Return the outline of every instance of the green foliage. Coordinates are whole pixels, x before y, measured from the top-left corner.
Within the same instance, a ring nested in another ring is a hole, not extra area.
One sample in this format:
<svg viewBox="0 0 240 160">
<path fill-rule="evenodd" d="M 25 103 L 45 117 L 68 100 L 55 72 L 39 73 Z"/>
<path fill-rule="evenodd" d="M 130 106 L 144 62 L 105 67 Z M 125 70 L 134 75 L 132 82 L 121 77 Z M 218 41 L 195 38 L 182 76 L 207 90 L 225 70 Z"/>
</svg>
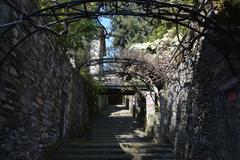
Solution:
<svg viewBox="0 0 240 160">
<path fill-rule="evenodd" d="M 72 0 L 38 0 L 40 8 L 42 9 L 48 7 L 52 6 L 53 4 L 57 4 L 52 2 L 54 2 L 54 1 L 58 3 L 63 3 L 71 1 Z"/>
<path fill-rule="evenodd" d="M 155 28 L 151 34 L 147 37 L 145 41 L 149 41 L 151 42 L 157 39 L 161 39 L 164 35 L 165 34 L 168 32 L 166 31 L 172 27 L 172 25 L 169 25 L 171 24 L 165 22 L 161 22 L 158 26 L 158 27 Z"/>
<path fill-rule="evenodd" d="M 92 41 L 93 39 L 97 38 L 98 34 L 97 25 L 95 21 L 88 19 L 82 19 L 81 21 L 73 23 L 69 26 L 68 34 L 66 38 L 66 43 L 67 47 L 75 50 L 76 51 L 80 48 L 84 48 L 84 43 L 88 43 Z"/>
<path fill-rule="evenodd" d="M 133 17 L 119 16 L 115 16 L 112 18 L 112 22 L 113 38 L 114 36 L 113 42 L 113 46 L 117 48 L 119 47 L 124 48 L 129 46 L 135 43 L 139 43 L 144 42 L 144 40 L 151 32 L 153 28 L 153 26 L 150 26 L 147 21 L 144 20 L 138 17 Z"/>
<path fill-rule="evenodd" d="M 169 31 L 167 30 L 172 30 L 174 34 L 172 35 L 175 36 L 177 34 L 176 29 L 176 25 L 173 24 L 169 22 L 161 22 L 146 39 L 145 42 L 151 42 L 156 40 L 159 39 L 163 38 L 163 36 Z M 185 27 L 179 25 L 178 28 L 178 34 L 183 35 L 187 33 L 188 29 Z M 153 51 L 149 50 L 149 52 L 154 54 L 155 53 L 154 49 Z"/>
<path fill-rule="evenodd" d="M 87 69 L 84 69 L 80 70 L 81 77 L 82 76 L 87 82 L 89 84 L 93 87 L 96 94 L 98 94 L 102 92 L 103 90 L 102 86 L 101 85 L 98 81 L 94 79 Z"/>
<path fill-rule="evenodd" d="M 64 31 L 67 27 L 67 31 L 66 34 L 61 36 L 57 38 L 58 43 L 66 53 L 67 53 L 74 54 L 69 56 L 73 56 L 71 57 L 75 59 L 76 64 L 80 63 L 88 59 L 89 54 L 88 54 L 90 49 L 92 40 L 96 39 L 99 37 L 98 26 L 97 22 L 95 20 L 91 19 L 84 19 L 84 18 L 76 22 L 55 25 L 53 29 L 58 32 Z M 90 117 L 91 118 L 95 117 L 95 115 L 97 111 L 98 94 L 102 91 L 102 88 L 98 82 L 94 79 L 93 79 L 88 70 L 80 70 L 79 73 L 82 77 L 86 86 L 86 94 L 88 109 Z M 41 9 L 45 8 L 55 4 L 53 1 L 45 0 L 40 0 L 39 3 Z M 73 126 L 71 136 L 75 137 L 77 134 L 77 132 Z M 70 9 L 68 8 L 66 9 L 60 9 L 59 8 L 58 13 L 62 13 L 66 12 Z M 96 3 L 92 3 L 91 2 L 87 9 L 96 7 Z M 65 2 L 69 2 L 72 0 L 59 0 L 56 2 L 61 3 Z M 79 9 L 84 6 L 79 5 L 74 7 L 75 9 Z M 65 18 L 60 16 L 59 19 L 63 19 Z"/>
<path fill-rule="evenodd" d="M 98 36 L 98 27 L 95 21 L 90 19 L 81 19 L 80 21 L 70 24 L 68 28 L 68 33 L 64 36 L 60 36 L 58 39 L 58 44 L 66 51 L 71 50 L 75 53 L 74 57 L 76 61 L 76 63 L 80 63 L 85 60 L 89 51 L 92 40 L 96 39 Z"/>
<path fill-rule="evenodd" d="M 68 27 L 68 29 L 67 34 L 58 37 L 58 44 L 63 48 L 65 52 L 69 51 L 73 51 L 74 55 L 73 55 L 76 61 L 76 63 L 80 63 L 85 60 L 89 51 L 92 40 L 96 39 L 99 35 L 98 34 L 98 28 L 97 24 L 94 20 L 90 19 L 81 19 L 80 21 L 73 23 L 71 23 Z M 59 31 L 63 30 L 63 26 L 59 25 L 55 27 L 55 30 Z"/>
<path fill-rule="evenodd" d="M 81 62 L 88 52 L 90 48 L 90 43 L 99 36 L 98 33 L 98 26 L 96 21 L 92 19 L 82 19 L 78 21 L 68 24 L 60 24 L 56 25 L 53 29 L 59 33 L 67 28 L 67 32 L 66 34 L 59 37 L 58 38 L 58 44 L 63 48 L 65 52 L 70 51 L 74 51 L 72 52 L 76 55 L 73 55 L 76 61 L 76 63 Z M 52 1 L 46 0 L 40 0 L 39 3 L 41 9 L 45 8 L 50 6 L 54 4 Z M 61 9 L 57 11 L 61 13 L 67 12 L 67 9 Z M 58 0 L 58 3 L 68 2 L 71 0 Z M 60 20 L 65 18 L 60 16 L 59 19 Z M 92 7 L 97 6 L 93 4 L 93 5 L 89 6 Z M 83 6 L 77 6 L 79 8 Z"/>
<path fill-rule="evenodd" d="M 65 35 L 61 36 L 57 39 L 58 43 L 63 49 L 66 52 L 73 54 L 72 56 L 77 64 L 80 63 L 89 58 L 88 55 L 91 45 L 92 40 L 96 39 L 99 37 L 98 26 L 97 22 L 95 20 L 91 19 L 83 19 L 85 18 L 81 19 L 81 20 L 67 24 L 60 24 L 56 25 L 53 29 L 59 33 L 67 28 L 67 31 Z M 89 115 L 93 118 L 97 111 L 97 105 L 98 99 L 97 95 L 102 91 L 102 89 L 98 82 L 94 79 L 93 79 L 88 70 L 83 70 L 79 71 L 79 73 L 83 78 L 85 82 L 86 86 L 87 100 L 89 111 Z M 55 1 L 44 0 L 40 0 L 39 3 L 41 9 L 57 4 L 53 2 Z M 58 9 L 58 13 L 65 13 L 69 11 L 69 8 L 65 9 Z M 92 8 L 97 7 L 97 3 L 91 3 L 88 5 L 88 9 Z M 56 2 L 60 3 L 69 2 L 72 0 L 59 0 Z M 76 9 L 79 9 L 83 7 L 83 5 L 73 7 Z M 65 18 L 60 16 L 58 20 L 61 20 Z"/>
<path fill-rule="evenodd" d="M 80 21 L 73 23 L 71 23 L 68 27 L 68 31 L 66 35 L 59 38 L 59 42 L 62 47 L 67 50 L 70 49 L 74 49 L 72 50 L 77 51 L 81 48 L 84 48 L 86 44 L 90 42 L 98 36 L 98 27 L 95 21 L 90 19 L 81 19 Z M 59 25 L 55 27 L 55 30 L 59 31 L 63 30 L 63 26 L 62 26 Z"/>
<path fill-rule="evenodd" d="M 80 71 L 80 73 L 85 81 L 87 88 L 87 103 L 89 111 L 89 115 L 91 119 L 95 117 L 97 112 L 98 102 L 98 95 L 103 92 L 104 88 L 101 86 L 99 82 L 92 77 L 88 71 L 83 69 L 83 70 Z"/>
<path fill-rule="evenodd" d="M 155 112 L 160 112 L 160 106 L 156 105 L 155 106 Z"/>
<path fill-rule="evenodd" d="M 173 23 L 165 21 L 160 22 L 156 23 L 153 25 L 148 24 L 148 22 L 136 17 L 129 17 L 125 18 L 121 16 L 117 17 L 114 17 L 112 21 L 112 25 L 114 34 L 113 45 L 114 47 L 127 48 L 133 44 L 136 43 L 151 42 L 161 38 L 166 34 L 168 30 L 176 28 L 176 27 Z M 187 29 L 185 27 L 179 26 L 179 33 L 185 33 Z"/>
</svg>

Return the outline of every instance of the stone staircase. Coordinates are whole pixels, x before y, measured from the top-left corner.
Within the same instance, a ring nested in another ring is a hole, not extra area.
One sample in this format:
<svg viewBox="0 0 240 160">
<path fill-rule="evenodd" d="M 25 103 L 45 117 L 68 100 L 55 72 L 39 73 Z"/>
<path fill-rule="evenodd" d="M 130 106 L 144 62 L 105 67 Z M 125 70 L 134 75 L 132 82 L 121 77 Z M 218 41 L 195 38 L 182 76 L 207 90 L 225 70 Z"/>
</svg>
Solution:
<svg viewBox="0 0 240 160">
<path fill-rule="evenodd" d="M 90 160 L 102 160 L 100 159 L 109 160 L 113 159 L 116 160 L 129 160 L 133 159 L 138 160 L 176 160 L 176 158 L 173 154 L 170 146 L 166 144 L 158 144 L 151 142 L 146 133 L 139 129 L 137 123 L 131 116 L 129 111 L 123 106 L 117 105 L 119 106 L 110 106 L 103 112 L 102 116 L 97 117 L 95 125 L 93 127 L 91 134 L 86 142 L 76 142 L 78 141 L 64 143 L 56 153 L 53 160 L 83 160 L 81 159 Z"/>
</svg>

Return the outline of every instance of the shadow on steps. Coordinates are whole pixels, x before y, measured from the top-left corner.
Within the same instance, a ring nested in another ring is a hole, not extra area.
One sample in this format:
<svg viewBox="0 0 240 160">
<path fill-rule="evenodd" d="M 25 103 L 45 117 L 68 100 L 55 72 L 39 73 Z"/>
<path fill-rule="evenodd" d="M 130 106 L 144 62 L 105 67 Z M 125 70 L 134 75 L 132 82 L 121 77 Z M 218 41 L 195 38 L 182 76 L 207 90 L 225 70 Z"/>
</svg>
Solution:
<svg viewBox="0 0 240 160">
<path fill-rule="evenodd" d="M 156 159 L 169 160 L 176 160 L 175 156 L 172 153 L 171 146 L 167 145 L 153 143 L 142 129 L 139 129 L 136 121 L 131 115 L 129 111 L 123 106 L 111 106 L 106 108 L 105 112 L 100 116 L 98 116 L 91 132 L 86 142 L 75 140 L 77 141 L 67 141 L 59 148 L 54 156 L 53 160 L 89 160 L 93 159 L 100 160 L 98 159 L 111 160 L 128 160 L 132 159 L 139 160 L 143 159 L 150 160 Z"/>
</svg>

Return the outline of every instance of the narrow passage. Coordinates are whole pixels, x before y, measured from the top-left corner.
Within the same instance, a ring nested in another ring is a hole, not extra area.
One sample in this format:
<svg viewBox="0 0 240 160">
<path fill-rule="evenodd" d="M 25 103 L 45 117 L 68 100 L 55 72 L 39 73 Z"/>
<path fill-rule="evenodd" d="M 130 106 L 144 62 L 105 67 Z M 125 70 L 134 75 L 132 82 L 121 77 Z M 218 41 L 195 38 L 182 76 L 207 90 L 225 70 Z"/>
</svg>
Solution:
<svg viewBox="0 0 240 160">
<path fill-rule="evenodd" d="M 152 143 L 150 139 L 142 129 L 138 127 L 138 123 L 136 121 L 131 115 L 129 110 L 123 105 L 113 105 L 108 107 L 103 111 L 102 115 L 98 116 L 92 130 L 87 142 L 67 142 L 59 149 L 54 157 L 54 160 L 77 160 L 84 159 L 88 160 L 97 159 L 95 160 L 104 159 L 108 159 L 131 160 L 129 159 L 142 160 L 140 159 L 147 160 L 157 159 L 164 160 L 174 160 L 176 159 L 172 152 L 170 145 L 164 144 L 158 144 L 153 142 Z"/>
</svg>

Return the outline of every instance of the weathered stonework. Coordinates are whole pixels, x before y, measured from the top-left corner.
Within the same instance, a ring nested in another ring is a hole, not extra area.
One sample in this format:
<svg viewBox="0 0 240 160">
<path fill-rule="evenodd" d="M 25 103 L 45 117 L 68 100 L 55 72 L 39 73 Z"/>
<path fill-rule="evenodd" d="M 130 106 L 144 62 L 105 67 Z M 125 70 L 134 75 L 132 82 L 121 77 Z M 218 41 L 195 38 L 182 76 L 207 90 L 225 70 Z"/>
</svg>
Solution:
<svg viewBox="0 0 240 160">
<path fill-rule="evenodd" d="M 240 57 L 234 52 L 228 52 L 227 59 L 223 56 L 223 52 L 228 51 L 229 48 L 218 48 L 208 41 L 203 39 L 197 43 L 196 46 L 192 51 L 192 53 L 184 63 L 181 63 L 178 69 L 173 76 L 171 81 L 165 89 L 167 96 L 167 104 L 162 102 L 162 110 L 166 115 L 159 117 L 161 126 L 164 131 L 161 138 L 165 138 L 172 143 L 178 156 L 182 159 L 191 159 L 198 160 L 209 159 L 213 160 L 218 159 L 232 159 L 236 160 L 240 158 L 240 152 L 239 147 L 240 141 L 237 135 L 239 135 L 239 104 L 239 88 L 237 84 L 240 82 L 235 81 L 239 77 L 234 75 L 230 69 L 229 61 L 231 65 L 233 65 L 235 71 L 239 72 L 238 61 Z M 236 101 L 232 102 L 228 101 L 228 94 L 230 92 L 236 93 Z M 191 64 L 196 63 L 195 66 Z"/>
<path fill-rule="evenodd" d="M 154 124 L 155 108 L 155 96 L 154 92 L 145 92 L 144 95 L 145 93 L 146 105 L 146 132 L 150 134 L 152 133 L 153 124 Z"/>
<path fill-rule="evenodd" d="M 239 122 L 240 124 L 239 109 L 240 100 L 239 95 L 239 74 L 240 69 L 239 65 L 240 57 L 238 53 L 239 49 L 234 44 L 229 37 L 219 35 L 215 35 L 215 44 L 206 39 L 202 38 L 195 42 L 192 50 L 187 55 L 184 62 L 178 61 L 179 57 L 175 57 L 175 61 L 173 65 L 179 64 L 178 68 L 169 73 L 169 80 L 160 92 L 159 97 L 160 106 L 159 111 L 155 113 L 155 122 L 153 131 L 154 140 L 161 143 L 171 143 L 179 159 L 194 160 L 222 160 L 229 159 L 236 160 L 240 159 L 240 140 L 239 136 L 240 132 Z M 166 58 L 171 57 L 173 52 L 179 44 L 177 38 L 169 31 L 162 39 L 152 43 L 140 45 L 146 53 L 148 47 L 156 51 L 156 56 Z M 187 42 L 192 40 L 193 33 L 187 36 Z M 238 39 L 239 33 L 234 31 L 235 39 Z"/>
<path fill-rule="evenodd" d="M 32 160 L 43 159 L 44 152 L 54 143 L 58 140 L 64 138 L 71 136 L 84 136 L 84 129 L 88 128 L 89 122 L 88 108 L 86 99 L 88 92 L 85 84 L 85 80 L 76 74 L 75 77 L 65 81 L 68 77 L 68 73 L 74 69 L 68 58 L 57 45 L 53 35 L 45 30 L 32 35 L 19 45 L 8 57 L 1 65 L 0 72 L 0 160 Z M 8 51 L 21 39 L 34 29 L 29 24 L 17 25 L 0 39 L 0 61 L 2 62 Z M 25 11 L 32 10 L 37 6 L 35 1 L 24 0 L 16 2 L 16 6 Z M 1 5 L 4 2 L 0 0 L 0 10 L 7 5 Z M 0 17 L 1 22 L 8 17 Z M 13 12 L 9 7 L 4 10 L 11 10 L 8 12 Z M 3 13 L 0 16 L 5 16 Z"/>
</svg>

